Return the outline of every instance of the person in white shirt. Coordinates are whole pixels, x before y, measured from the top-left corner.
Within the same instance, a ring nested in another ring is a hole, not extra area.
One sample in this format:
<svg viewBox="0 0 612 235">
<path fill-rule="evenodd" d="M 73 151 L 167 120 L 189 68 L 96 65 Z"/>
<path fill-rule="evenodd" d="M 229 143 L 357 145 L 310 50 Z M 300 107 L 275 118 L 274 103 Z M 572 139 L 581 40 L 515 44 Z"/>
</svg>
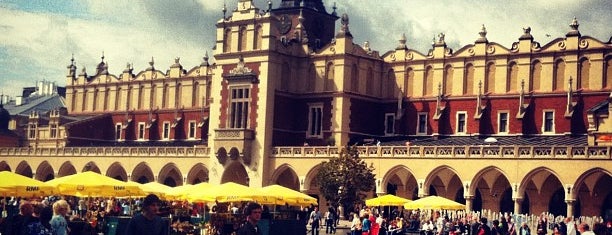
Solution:
<svg viewBox="0 0 612 235">
<path fill-rule="evenodd" d="M 570 216 L 565 219 L 565 223 L 567 228 L 567 235 L 577 235 L 576 232 L 576 225 L 572 217 Z"/>
<path fill-rule="evenodd" d="M 578 226 L 578 230 L 580 233 L 580 235 L 595 235 L 595 233 L 594 232 L 590 230 L 590 228 L 588 224 L 583 222 L 579 225 Z"/>
</svg>

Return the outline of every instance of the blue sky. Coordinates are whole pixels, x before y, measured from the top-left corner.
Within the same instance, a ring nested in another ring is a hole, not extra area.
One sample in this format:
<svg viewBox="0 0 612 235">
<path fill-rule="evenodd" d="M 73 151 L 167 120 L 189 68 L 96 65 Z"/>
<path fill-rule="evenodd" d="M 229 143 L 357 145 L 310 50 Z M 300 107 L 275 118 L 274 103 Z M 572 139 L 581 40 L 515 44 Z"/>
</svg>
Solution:
<svg viewBox="0 0 612 235">
<path fill-rule="evenodd" d="M 201 63 L 206 50 L 212 55 L 212 48 L 215 36 L 214 24 L 222 15 L 221 10 L 225 1 L 230 11 L 237 6 L 237 0 L 184 0 L 178 1 L 156 0 L 74 0 L 0 0 L 0 93 L 17 96 L 23 87 L 32 86 L 38 80 L 54 81 L 60 86 L 65 86 L 66 68 L 73 53 L 79 71 L 84 67 L 92 73 L 103 52 L 111 73 L 119 75 L 127 63 L 133 63 L 136 71 L 145 70 L 151 57 L 155 57 L 156 67 L 164 70 L 174 63 L 174 57 L 180 57 L 183 66 L 190 68 Z M 569 31 L 569 24 L 574 16 L 578 18 L 582 35 L 588 35 L 607 42 L 612 35 L 612 0 L 512 0 L 440 0 L 436 1 L 418 0 L 386 0 L 382 1 L 362 0 L 336 0 L 339 14 L 346 13 L 350 16 L 350 27 L 355 43 L 362 44 L 366 41 L 370 41 L 370 47 L 383 53 L 396 47 L 402 33 L 406 34 L 408 46 L 424 53 L 430 48 L 433 36 L 444 32 L 447 44 L 454 50 L 475 41 L 482 24 L 487 27 L 489 42 L 496 42 L 508 47 L 520 37 L 523 27 L 530 26 L 535 39 L 543 45 L 555 38 L 562 37 Z M 266 0 L 254 0 L 255 5 L 263 9 L 267 7 Z M 330 12 L 334 1 L 324 1 Z M 277 7 L 281 0 L 273 0 L 273 6 Z"/>
</svg>

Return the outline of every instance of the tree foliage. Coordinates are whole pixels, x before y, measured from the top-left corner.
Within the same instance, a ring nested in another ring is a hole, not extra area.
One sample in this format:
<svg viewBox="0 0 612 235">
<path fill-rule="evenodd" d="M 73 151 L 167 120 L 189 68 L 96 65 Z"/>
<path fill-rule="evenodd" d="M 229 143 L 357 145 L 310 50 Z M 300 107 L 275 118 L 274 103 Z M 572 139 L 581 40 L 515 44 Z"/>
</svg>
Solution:
<svg viewBox="0 0 612 235">
<path fill-rule="evenodd" d="M 354 147 L 346 147 L 339 153 L 339 157 L 323 162 L 316 176 L 320 192 L 329 202 L 336 206 L 339 201 L 345 208 L 351 208 L 356 203 L 362 202 L 367 192 L 375 190 L 375 177 L 373 165 L 368 166 L 363 159 L 360 159 L 358 153 Z"/>
</svg>

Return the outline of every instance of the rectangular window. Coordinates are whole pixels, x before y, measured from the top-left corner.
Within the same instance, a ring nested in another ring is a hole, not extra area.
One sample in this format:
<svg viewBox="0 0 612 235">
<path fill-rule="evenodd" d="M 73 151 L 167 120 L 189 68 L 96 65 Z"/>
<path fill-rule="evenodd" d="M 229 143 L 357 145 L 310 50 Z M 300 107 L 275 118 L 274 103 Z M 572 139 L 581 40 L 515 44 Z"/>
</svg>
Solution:
<svg viewBox="0 0 612 235">
<path fill-rule="evenodd" d="M 57 138 L 58 125 L 56 124 L 50 124 L 50 138 Z"/>
<path fill-rule="evenodd" d="M 189 125 L 188 138 L 191 139 L 195 139 L 196 137 L 196 121 L 189 121 Z"/>
<path fill-rule="evenodd" d="M 122 134 L 122 125 L 121 123 L 117 123 L 115 126 L 115 140 L 121 140 Z"/>
<path fill-rule="evenodd" d="M 168 122 L 164 122 L 163 125 L 163 130 L 162 134 L 163 132 L 162 139 L 164 140 L 168 140 L 170 137 L 170 123 Z"/>
<path fill-rule="evenodd" d="M 27 129 L 29 129 L 28 138 L 31 139 L 35 139 L 36 137 L 36 124 L 29 124 L 29 128 Z"/>
<path fill-rule="evenodd" d="M 394 134 L 395 130 L 394 121 L 395 123 L 395 114 L 393 113 L 386 113 L 385 116 L 385 135 L 390 135 Z"/>
<path fill-rule="evenodd" d="M 418 116 L 417 125 L 417 134 L 427 134 L 427 122 L 428 114 L 426 113 L 419 113 Z"/>
<path fill-rule="evenodd" d="M 323 106 L 322 104 L 311 104 L 309 107 L 308 126 L 308 130 L 307 137 L 310 138 L 321 138 L 323 137 L 322 128 L 322 122 L 323 118 L 322 114 Z"/>
<path fill-rule="evenodd" d="M 466 131 L 467 127 L 467 122 L 466 118 L 467 116 L 466 112 L 465 112 L 461 111 L 463 112 L 457 112 L 457 120 L 456 133 L 459 134 L 464 134 L 468 131 Z"/>
<path fill-rule="evenodd" d="M 139 122 L 138 125 L 138 140 L 144 140 L 145 138 L 145 123 L 143 122 Z"/>
<path fill-rule="evenodd" d="M 498 133 L 507 133 L 509 132 L 508 128 L 509 124 L 509 118 L 508 120 L 509 115 L 508 112 L 501 112 L 499 113 L 498 114 Z"/>
<path fill-rule="evenodd" d="M 543 118 L 543 130 L 541 130 L 545 133 L 551 133 L 555 131 L 554 120 L 554 111 L 544 111 Z"/>
<path fill-rule="evenodd" d="M 247 128 L 248 117 L 250 100 L 250 88 L 246 87 L 234 87 L 236 88 L 231 88 L 230 92 L 231 94 L 230 99 L 229 122 L 229 128 Z"/>
</svg>

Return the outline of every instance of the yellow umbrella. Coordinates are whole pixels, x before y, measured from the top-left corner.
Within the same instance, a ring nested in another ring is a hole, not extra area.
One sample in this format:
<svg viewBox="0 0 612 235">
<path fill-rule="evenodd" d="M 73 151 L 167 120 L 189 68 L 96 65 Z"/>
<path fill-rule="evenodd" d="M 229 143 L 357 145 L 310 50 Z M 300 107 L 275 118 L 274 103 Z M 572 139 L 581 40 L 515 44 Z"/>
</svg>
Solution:
<svg viewBox="0 0 612 235">
<path fill-rule="evenodd" d="M 172 187 L 166 192 L 165 197 L 166 200 L 181 200 L 185 195 L 185 191 L 192 187 L 194 187 L 194 185 L 182 185 L 180 186 Z"/>
<path fill-rule="evenodd" d="M 54 186 L 60 194 L 82 197 L 112 197 L 135 196 L 144 194 L 138 186 L 129 184 L 125 182 L 90 171 L 88 171 L 72 175 L 57 178 L 47 182 L 47 184 Z"/>
<path fill-rule="evenodd" d="M 199 198 L 189 198 L 189 195 L 197 194 L 210 190 L 215 186 L 206 182 L 202 182 L 200 183 L 199 183 L 183 189 L 178 196 L 178 198 L 190 201 L 191 202 L 214 202 L 215 200 L 214 198 L 210 197 L 203 196 Z"/>
<path fill-rule="evenodd" d="M 411 200 L 396 196 L 395 195 L 387 194 L 388 195 L 381 196 L 379 197 L 366 200 L 365 202 L 367 206 L 401 206 L 407 203 L 411 202 Z"/>
<path fill-rule="evenodd" d="M 4 196 L 27 197 L 45 196 L 52 195 L 56 192 L 54 186 L 50 186 L 43 182 L 8 171 L 2 171 L 0 174 L 0 179 L 2 179 L 0 182 L 0 195 Z"/>
<path fill-rule="evenodd" d="M 436 209 L 459 210 L 465 210 L 465 205 L 456 202 L 446 198 L 437 196 L 429 196 L 404 204 L 404 209 Z"/>
<path fill-rule="evenodd" d="M 252 188 L 232 182 L 228 182 L 223 184 L 212 187 L 210 190 L 206 190 L 201 192 L 193 193 L 187 195 L 187 200 L 192 201 L 208 201 L 229 202 L 252 201 L 256 201 L 262 204 L 276 204 L 276 198 L 267 195 L 267 194 L 256 188 Z"/>
<path fill-rule="evenodd" d="M 294 206 L 305 206 L 313 204 L 318 206 L 317 199 L 306 194 L 296 191 L 295 190 L 278 185 L 271 185 L 262 188 L 261 190 L 269 195 L 269 196 L 276 197 L 277 201 L 276 202 L 277 205 L 282 205 L 286 204 Z"/>
<path fill-rule="evenodd" d="M 144 194 L 154 194 L 162 198 L 165 198 L 165 196 L 172 188 L 172 187 L 156 182 L 148 182 L 150 183 L 142 184 L 140 188 L 146 193 Z"/>
</svg>

